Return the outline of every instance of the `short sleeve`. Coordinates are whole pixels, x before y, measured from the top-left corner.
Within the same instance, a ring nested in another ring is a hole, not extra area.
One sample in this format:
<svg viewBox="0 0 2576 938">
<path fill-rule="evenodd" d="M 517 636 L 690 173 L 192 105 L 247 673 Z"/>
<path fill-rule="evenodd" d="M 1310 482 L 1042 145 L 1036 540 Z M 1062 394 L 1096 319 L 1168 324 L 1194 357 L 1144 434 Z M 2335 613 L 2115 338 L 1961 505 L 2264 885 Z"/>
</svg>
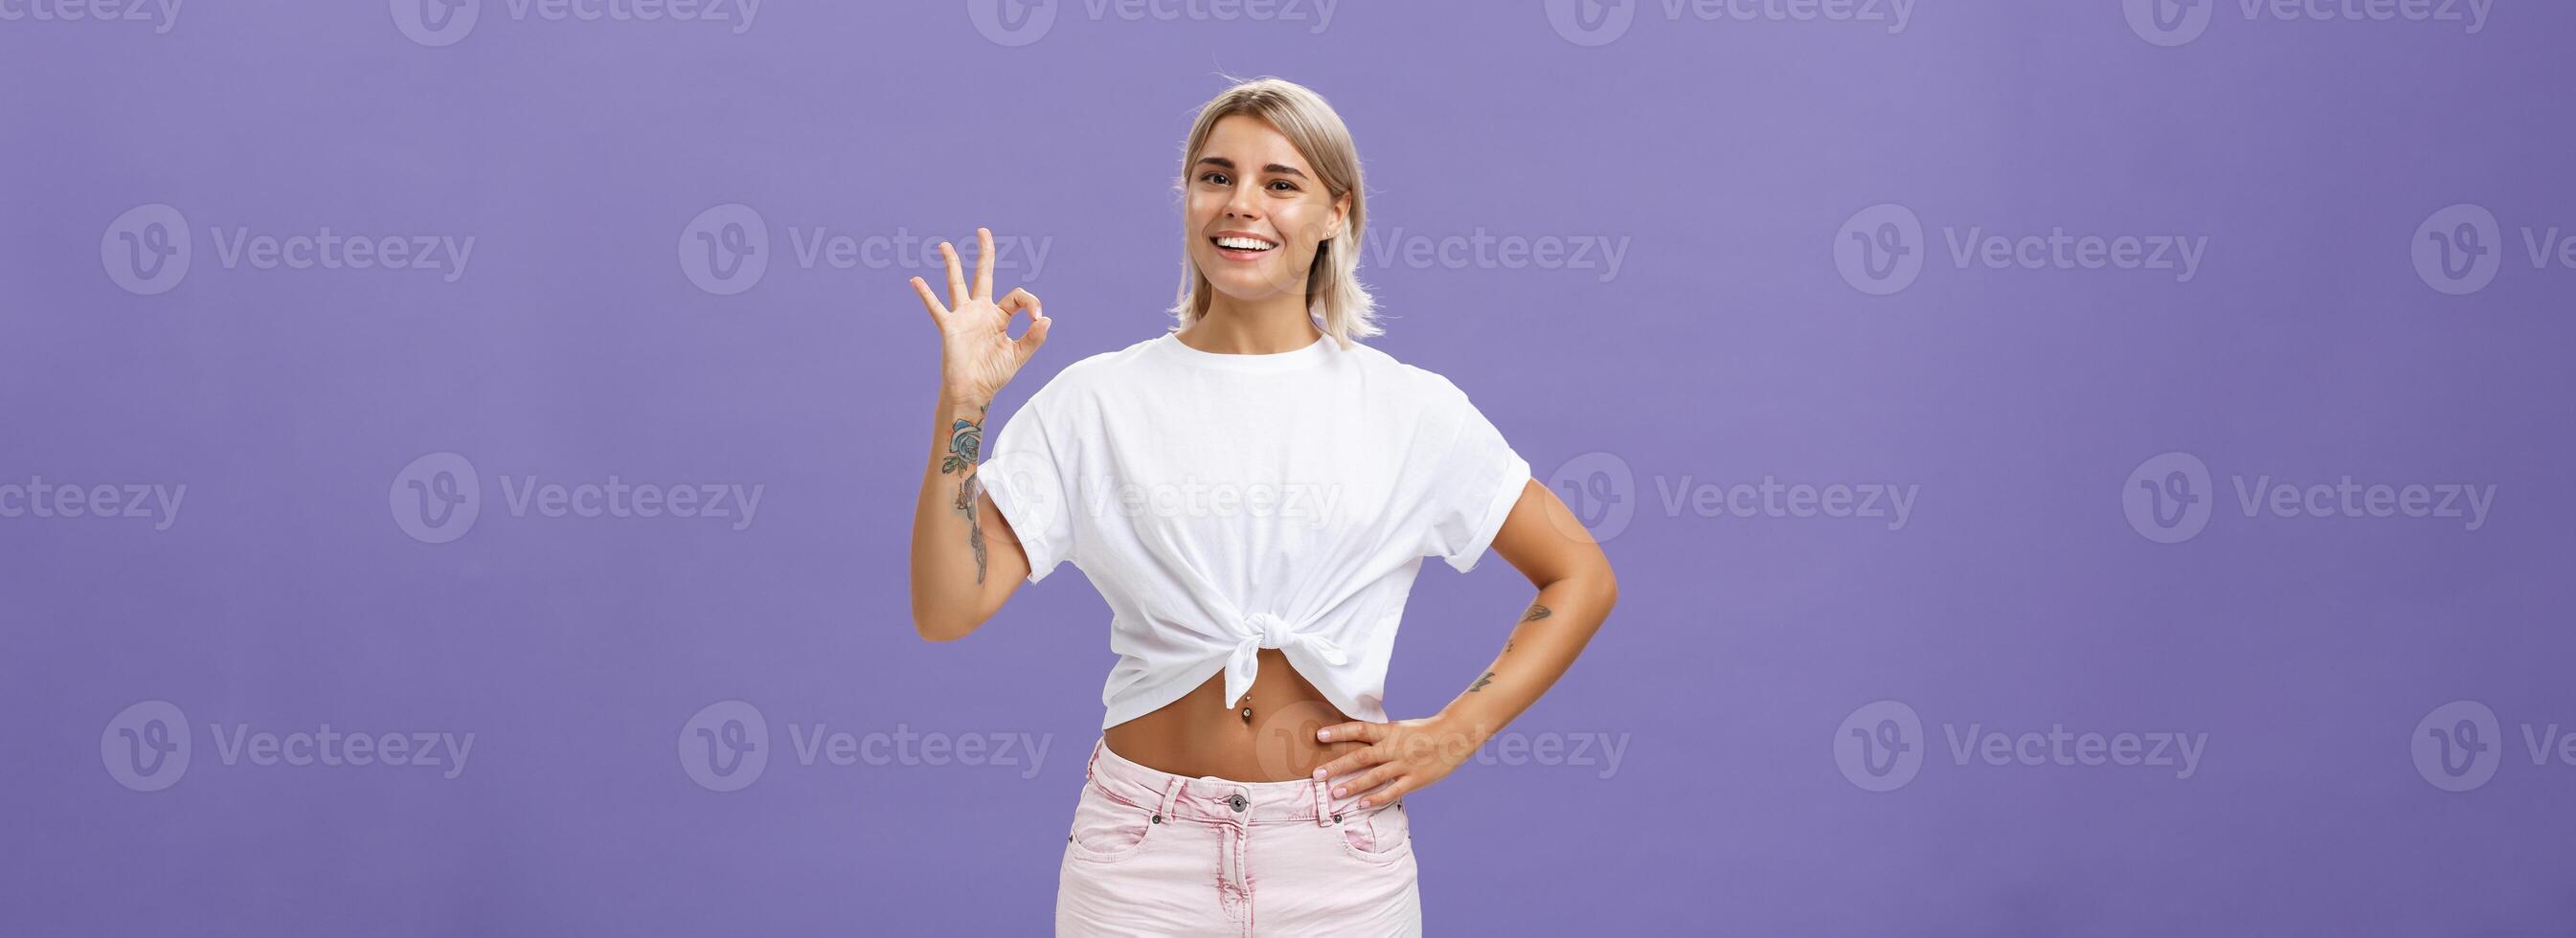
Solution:
<svg viewBox="0 0 2576 938">
<path fill-rule="evenodd" d="M 1014 413 L 994 437 L 989 454 L 976 471 L 978 482 L 1019 539 L 1029 563 L 1028 583 L 1038 583 L 1072 554 L 1071 480 L 1076 477 L 1068 461 L 1059 418 L 1051 414 L 1048 387 L 1043 387 Z"/>
<path fill-rule="evenodd" d="M 1444 409 L 1452 412 L 1446 422 L 1455 427 L 1453 439 L 1440 449 L 1430 469 L 1428 535 L 1423 555 L 1439 557 L 1461 573 L 1470 572 L 1488 548 L 1532 476 L 1528 462 L 1516 452 L 1499 431 L 1463 394 L 1443 379 Z"/>
</svg>

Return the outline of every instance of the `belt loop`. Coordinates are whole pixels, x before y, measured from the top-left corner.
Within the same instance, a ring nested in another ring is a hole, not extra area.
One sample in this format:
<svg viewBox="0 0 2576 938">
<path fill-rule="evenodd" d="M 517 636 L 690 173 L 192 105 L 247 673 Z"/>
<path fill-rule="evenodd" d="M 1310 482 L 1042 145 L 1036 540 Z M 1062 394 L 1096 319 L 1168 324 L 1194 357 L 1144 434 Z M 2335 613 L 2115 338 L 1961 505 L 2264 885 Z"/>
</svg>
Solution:
<svg viewBox="0 0 2576 938">
<path fill-rule="evenodd" d="M 1332 814 L 1328 779 L 1313 779 L 1311 785 L 1315 795 L 1316 819 L 1319 827 L 1330 826 L 1334 821 Z"/>
<path fill-rule="evenodd" d="M 1164 786 L 1156 812 L 1156 817 L 1167 823 L 1174 820 L 1173 809 L 1187 783 L 1178 776 L 1166 774 Z"/>
<path fill-rule="evenodd" d="M 1095 741 L 1095 745 L 1086 763 L 1086 779 L 1097 779 L 1096 765 L 1105 746 L 1105 734 Z"/>
</svg>

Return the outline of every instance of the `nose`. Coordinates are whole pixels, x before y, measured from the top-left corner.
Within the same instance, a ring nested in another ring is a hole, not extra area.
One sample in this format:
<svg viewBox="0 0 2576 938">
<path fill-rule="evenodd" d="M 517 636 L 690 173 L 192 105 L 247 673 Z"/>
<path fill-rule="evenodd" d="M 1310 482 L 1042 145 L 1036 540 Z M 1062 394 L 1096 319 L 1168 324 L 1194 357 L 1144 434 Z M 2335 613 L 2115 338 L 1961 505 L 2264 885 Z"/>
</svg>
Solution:
<svg viewBox="0 0 2576 938">
<path fill-rule="evenodd" d="M 1257 217 L 1257 194 L 1249 180 L 1237 184 L 1231 191 L 1225 206 L 1225 213 L 1229 218 L 1250 219 Z"/>
</svg>

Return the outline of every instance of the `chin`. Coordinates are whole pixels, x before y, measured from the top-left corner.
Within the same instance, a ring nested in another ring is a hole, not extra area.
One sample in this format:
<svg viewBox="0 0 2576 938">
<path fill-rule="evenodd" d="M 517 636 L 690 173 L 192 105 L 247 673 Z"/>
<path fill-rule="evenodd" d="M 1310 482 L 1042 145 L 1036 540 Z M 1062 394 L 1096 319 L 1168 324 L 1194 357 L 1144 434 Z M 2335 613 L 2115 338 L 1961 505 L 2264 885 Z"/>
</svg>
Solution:
<svg viewBox="0 0 2576 938">
<path fill-rule="evenodd" d="M 1273 288 L 1267 281 L 1256 278 L 1243 277 L 1222 279 L 1211 278 L 1209 282 L 1215 291 L 1233 300 L 1247 302 L 1269 299 L 1287 292 Z"/>
<path fill-rule="evenodd" d="M 1274 271 L 1268 269 L 1271 265 L 1261 265 L 1264 269 L 1243 269 L 1227 270 L 1202 264 L 1200 270 L 1215 291 L 1237 301 L 1251 301 L 1267 299 L 1289 292 L 1279 286 Z M 1208 275 L 1211 270 L 1219 271 L 1214 275 Z M 1231 264 L 1220 259 L 1219 264 Z"/>
</svg>

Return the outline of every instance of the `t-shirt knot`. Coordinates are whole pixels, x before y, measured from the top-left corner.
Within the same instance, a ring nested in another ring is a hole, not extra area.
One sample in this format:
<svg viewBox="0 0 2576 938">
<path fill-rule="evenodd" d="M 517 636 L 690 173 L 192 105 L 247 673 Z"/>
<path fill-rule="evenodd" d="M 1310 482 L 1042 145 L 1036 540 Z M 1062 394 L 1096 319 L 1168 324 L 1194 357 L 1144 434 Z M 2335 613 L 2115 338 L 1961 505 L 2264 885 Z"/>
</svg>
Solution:
<svg viewBox="0 0 2576 938">
<path fill-rule="evenodd" d="M 1258 638 L 1258 647 L 1272 649 L 1283 648 L 1293 634 L 1284 619 L 1274 614 L 1265 612 L 1257 612 L 1246 615 L 1246 623 Z"/>
<path fill-rule="evenodd" d="M 1227 659 L 1225 684 L 1226 706 L 1231 709 L 1237 706 L 1242 695 L 1250 689 L 1258 672 L 1258 649 L 1299 647 L 1333 667 L 1345 667 L 1351 659 L 1340 645 L 1322 635 L 1294 630 L 1286 619 L 1272 613 L 1251 613 L 1243 616 L 1242 621 L 1248 634 L 1242 636 Z"/>
</svg>

